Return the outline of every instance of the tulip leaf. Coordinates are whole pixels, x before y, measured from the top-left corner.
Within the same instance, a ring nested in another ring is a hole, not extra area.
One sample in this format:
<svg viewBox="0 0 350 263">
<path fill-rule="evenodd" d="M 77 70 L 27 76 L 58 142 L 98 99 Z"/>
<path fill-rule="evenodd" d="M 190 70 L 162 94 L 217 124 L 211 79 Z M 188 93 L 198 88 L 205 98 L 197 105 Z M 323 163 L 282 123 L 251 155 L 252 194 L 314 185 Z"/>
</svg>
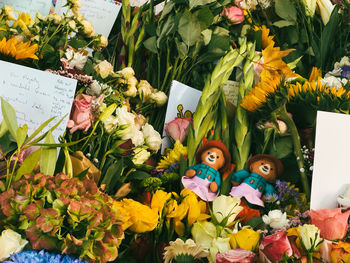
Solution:
<svg viewBox="0 0 350 263">
<path fill-rule="evenodd" d="M 41 172 L 45 174 L 53 176 L 54 174 L 57 156 L 57 151 L 55 147 L 49 146 L 43 146 L 41 150 L 40 169 Z M 55 142 L 53 137 L 51 133 L 51 131 L 49 131 L 45 139 L 45 144 L 54 144 Z"/>
<path fill-rule="evenodd" d="M 108 168 L 105 175 L 104 176 L 101 185 L 106 185 L 106 192 L 109 193 L 113 190 L 114 187 L 118 184 L 119 180 L 120 179 L 124 164 L 123 159 L 120 159 L 108 167 Z"/>
<path fill-rule="evenodd" d="M 280 17 L 285 20 L 292 21 L 297 21 L 297 12 L 295 7 L 291 1 L 289 0 L 276 0 L 275 3 L 275 8 L 276 14 Z"/>
<path fill-rule="evenodd" d="M 139 170 L 132 172 L 129 176 L 128 174 L 128 179 L 129 181 L 134 180 L 142 180 L 146 178 L 150 177 L 150 174 L 146 172 L 142 171 L 137 171 Z"/>
<path fill-rule="evenodd" d="M 3 117 L 5 122 L 6 122 L 6 126 L 7 126 L 11 134 L 15 139 L 18 126 L 17 121 L 16 113 L 13 107 L 6 101 L 1 97 L 1 108 Z"/>
<path fill-rule="evenodd" d="M 21 165 L 19 169 L 18 169 L 15 177 L 15 181 L 16 181 L 20 180 L 23 175 L 31 173 L 35 167 L 40 157 L 42 151 L 38 150 L 29 155 L 24 161 Z"/>
<path fill-rule="evenodd" d="M 144 41 L 144 46 L 149 50 L 154 53 L 158 53 L 157 46 L 157 40 L 156 36 L 153 36 Z"/>
<path fill-rule="evenodd" d="M 247 223 L 249 225 L 254 229 L 255 228 L 263 223 L 262 218 L 260 217 L 254 217 L 250 219 L 249 219 Z"/>
</svg>

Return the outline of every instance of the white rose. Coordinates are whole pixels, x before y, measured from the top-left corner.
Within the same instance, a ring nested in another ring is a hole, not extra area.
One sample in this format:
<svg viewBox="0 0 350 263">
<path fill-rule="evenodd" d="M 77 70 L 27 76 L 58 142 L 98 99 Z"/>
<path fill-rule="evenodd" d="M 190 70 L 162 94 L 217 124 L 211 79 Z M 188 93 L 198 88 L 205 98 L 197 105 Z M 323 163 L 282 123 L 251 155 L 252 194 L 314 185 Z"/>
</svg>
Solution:
<svg viewBox="0 0 350 263">
<path fill-rule="evenodd" d="M 27 240 L 21 238 L 21 235 L 10 229 L 7 229 L 2 232 L 0 239 L 0 260 L 1 262 L 6 259 L 11 255 L 9 254 L 14 254 L 20 252 L 25 246 L 28 242 Z"/>
<path fill-rule="evenodd" d="M 136 146 L 142 145 L 144 142 L 144 138 L 143 133 L 134 126 L 132 126 L 131 125 L 129 134 L 121 138 L 124 139 L 131 139 L 133 144 Z"/>
<path fill-rule="evenodd" d="M 140 80 L 140 81 L 137 87 L 138 89 L 138 94 L 140 98 L 142 101 L 143 102 L 147 101 L 148 98 L 152 92 L 152 86 L 147 82 L 149 81 L 144 80 Z"/>
<path fill-rule="evenodd" d="M 227 222 L 226 222 L 225 226 L 230 226 L 234 221 L 237 215 L 242 211 L 243 207 L 239 206 L 240 202 L 240 198 L 239 197 L 235 197 L 223 195 L 220 195 L 214 199 L 212 208 L 213 210 L 213 214 L 219 224 L 226 218 L 228 218 Z"/>
<path fill-rule="evenodd" d="M 134 150 L 135 155 L 134 155 L 132 160 L 134 163 L 135 164 L 142 164 L 149 159 L 150 155 L 150 152 L 142 148 L 138 148 Z"/>
<path fill-rule="evenodd" d="M 107 47 L 108 43 L 108 40 L 105 36 L 101 35 L 99 44 L 97 45 L 100 47 Z"/>
<path fill-rule="evenodd" d="M 151 94 L 150 97 L 158 106 L 160 106 L 166 103 L 168 98 L 167 97 L 165 93 L 161 91 L 158 91 L 158 92 Z"/>
<path fill-rule="evenodd" d="M 308 250 L 309 250 L 314 246 L 315 252 L 317 249 L 317 244 L 322 240 L 320 237 L 320 231 L 315 225 L 305 224 L 301 226 L 299 226 L 300 234 L 301 241 L 302 241 L 307 251 Z"/>
<path fill-rule="evenodd" d="M 135 117 L 133 114 L 127 111 L 127 107 L 126 106 L 122 106 L 122 107 L 117 108 L 115 112 L 118 120 L 118 125 L 126 125 L 126 124 L 134 126 L 135 124 L 135 120 L 134 122 Z"/>
<path fill-rule="evenodd" d="M 73 14 L 80 23 L 83 23 L 84 19 L 84 16 L 81 14 L 80 9 L 79 7 L 74 7 L 71 9 Z"/>
<path fill-rule="evenodd" d="M 68 61 L 68 66 L 72 68 L 74 68 L 74 67 L 79 70 L 82 70 L 84 67 L 87 61 L 88 57 L 84 55 L 80 52 L 73 52 L 75 51 L 71 48 L 70 48 L 66 51 L 65 55 Z"/>
<path fill-rule="evenodd" d="M 97 97 L 101 94 L 102 88 L 100 84 L 97 80 L 94 80 L 91 85 L 87 88 L 86 93 L 91 96 L 95 96 Z"/>
<path fill-rule="evenodd" d="M 137 94 L 137 90 L 136 86 L 128 85 L 128 89 L 122 93 L 125 94 L 123 95 L 130 97 L 135 97 Z"/>
<path fill-rule="evenodd" d="M 264 223 L 277 230 L 280 229 L 288 227 L 289 223 L 289 221 L 287 218 L 286 212 L 284 213 L 281 212 L 281 210 L 271 210 L 273 211 L 269 211 L 268 215 L 263 215 L 262 219 Z"/>
<path fill-rule="evenodd" d="M 211 246 L 209 250 L 209 262 L 214 263 L 216 262 L 216 254 L 225 252 L 231 249 L 230 242 L 229 244 L 230 238 L 228 237 L 229 238 L 225 238 L 217 237 L 212 240 Z"/>
<path fill-rule="evenodd" d="M 95 66 L 94 68 L 96 71 L 96 72 L 100 74 L 100 75 L 103 79 L 110 75 L 113 71 L 113 67 L 106 59 Z"/>
<path fill-rule="evenodd" d="M 55 24 L 59 24 L 61 22 L 62 18 L 61 16 L 55 13 L 51 13 L 53 14 L 49 14 L 48 17 L 49 20 L 53 20 Z"/>
<path fill-rule="evenodd" d="M 73 30 L 77 29 L 76 28 L 76 24 L 74 20 L 70 20 L 68 23 L 69 27 Z"/>
<path fill-rule="evenodd" d="M 154 151 L 158 151 L 162 142 L 162 140 L 160 134 L 156 131 L 154 130 L 153 126 L 147 123 L 143 126 L 142 130 L 145 140 L 146 143 L 150 150 Z"/>
<path fill-rule="evenodd" d="M 342 87 L 342 84 L 341 79 L 336 78 L 338 77 L 332 76 L 328 76 L 330 77 L 326 77 L 321 80 L 321 83 L 325 85 L 327 87 L 336 87 L 336 89 L 338 89 Z"/>
</svg>

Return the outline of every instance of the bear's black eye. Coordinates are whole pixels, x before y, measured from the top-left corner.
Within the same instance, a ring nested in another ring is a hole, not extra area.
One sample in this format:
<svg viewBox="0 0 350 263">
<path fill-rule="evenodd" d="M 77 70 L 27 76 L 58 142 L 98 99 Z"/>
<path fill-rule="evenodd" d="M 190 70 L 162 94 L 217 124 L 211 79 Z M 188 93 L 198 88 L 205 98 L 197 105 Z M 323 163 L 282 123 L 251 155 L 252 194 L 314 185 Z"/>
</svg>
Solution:
<svg viewBox="0 0 350 263">
<path fill-rule="evenodd" d="M 208 154 L 210 154 L 209 150 L 207 153 Z"/>
<path fill-rule="evenodd" d="M 263 163 L 265 162 L 261 162 L 261 165 L 265 164 Z"/>
<path fill-rule="evenodd" d="M 273 169 L 274 168 L 270 168 L 271 172 Z"/>
<path fill-rule="evenodd" d="M 217 156 L 217 159 L 219 159 L 219 156 Z"/>
</svg>

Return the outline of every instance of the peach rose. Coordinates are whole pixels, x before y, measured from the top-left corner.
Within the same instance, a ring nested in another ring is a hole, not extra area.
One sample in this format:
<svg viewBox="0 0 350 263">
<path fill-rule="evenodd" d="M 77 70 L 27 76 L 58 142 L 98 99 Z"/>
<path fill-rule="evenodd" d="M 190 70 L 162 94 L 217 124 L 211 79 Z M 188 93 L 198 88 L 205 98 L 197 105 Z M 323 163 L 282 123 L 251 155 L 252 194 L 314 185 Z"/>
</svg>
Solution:
<svg viewBox="0 0 350 263">
<path fill-rule="evenodd" d="M 171 138 L 175 140 L 180 140 L 178 141 L 183 142 L 188 132 L 189 124 L 192 123 L 192 118 L 186 117 L 188 118 L 176 118 L 172 121 L 168 123 L 166 123 L 166 127 L 165 127 L 167 132 L 170 136 Z"/>
<path fill-rule="evenodd" d="M 284 253 L 288 256 L 292 256 L 293 255 L 293 251 L 290 243 L 287 236 L 287 232 L 283 231 L 279 231 L 272 235 L 266 236 L 262 239 L 262 240 L 260 244 L 259 251 L 260 260 L 263 262 L 278 262 L 282 260 Z"/>
<path fill-rule="evenodd" d="M 244 15 L 244 11 L 240 8 L 235 6 L 231 6 L 226 8 L 222 11 L 221 16 L 225 17 L 233 23 L 231 24 L 239 24 L 243 22 L 245 18 Z"/>
<path fill-rule="evenodd" d="M 322 237 L 329 240 L 333 240 L 340 239 L 344 238 L 348 228 L 348 219 L 350 214 L 350 210 L 343 213 L 341 208 L 336 208 L 334 209 L 327 209 L 311 210 L 309 214 L 311 219 L 310 223 L 316 226 L 320 229 L 321 238 Z"/>
<path fill-rule="evenodd" d="M 92 115 L 91 111 L 92 101 L 92 97 L 88 95 L 80 94 L 78 94 L 74 100 L 72 109 L 71 118 L 68 122 L 67 124 L 67 128 L 70 128 L 70 133 L 73 133 L 77 130 L 84 130 L 85 132 L 90 128 L 91 124 Z"/>
</svg>

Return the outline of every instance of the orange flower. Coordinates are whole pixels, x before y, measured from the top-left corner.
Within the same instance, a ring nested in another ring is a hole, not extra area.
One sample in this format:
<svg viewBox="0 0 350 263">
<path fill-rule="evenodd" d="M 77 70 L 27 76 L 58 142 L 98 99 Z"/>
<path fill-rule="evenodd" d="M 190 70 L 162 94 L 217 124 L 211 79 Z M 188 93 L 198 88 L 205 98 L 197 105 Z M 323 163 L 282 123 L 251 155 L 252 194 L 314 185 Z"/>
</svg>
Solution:
<svg viewBox="0 0 350 263">
<path fill-rule="evenodd" d="M 350 243 L 340 241 L 336 244 L 333 244 L 332 250 L 331 253 L 331 262 L 334 263 L 350 262 Z"/>
</svg>

